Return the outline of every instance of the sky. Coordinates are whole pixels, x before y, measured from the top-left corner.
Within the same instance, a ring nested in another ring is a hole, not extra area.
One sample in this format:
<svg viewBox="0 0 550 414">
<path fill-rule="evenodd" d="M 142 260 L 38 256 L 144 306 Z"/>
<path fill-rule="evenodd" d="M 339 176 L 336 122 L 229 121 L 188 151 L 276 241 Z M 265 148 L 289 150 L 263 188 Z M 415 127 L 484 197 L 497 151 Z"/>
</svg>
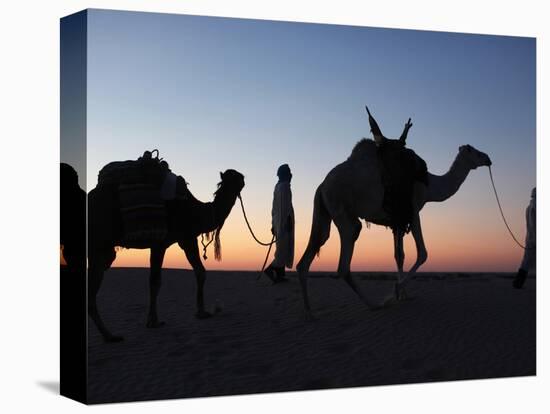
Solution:
<svg viewBox="0 0 550 414">
<path fill-rule="evenodd" d="M 185 177 L 194 196 L 204 201 L 211 201 L 221 172 L 232 167 L 245 175 L 246 185 L 242 194 L 251 223 L 262 240 L 270 240 L 271 203 L 278 165 L 288 162 L 293 172 L 292 190 L 296 219 L 296 264 L 309 238 L 314 192 L 329 171 L 347 158 L 358 139 L 371 136 L 364 107 L 367 103 L 386 136 L 398 138 L 408 117 L 414 122 L 406 144 L 426 161 L 431 174 L 444 174 L 456 156 L 460 145 L 469 144 L 491 156 L 496 184 L 511 227 L 521 240 L 525 234 L 524 211 L 536 181 L 536 44 L 533 38 L 479 35 L 162 14 L 93 10 L 88 13 L 87 87 L 87 151 L 86 186 L 88 191 L 96 185 L 98 170 L 112 160 L 136 159 L 144 150 L 157 148 L 175 173 Z M 523 252 L 514 244 L 500 218 L 486 167 L 472 171 L 458 193 L 447 201 L 425 205 L 421 215 L 429 258 L 422 271 L 516 271 Z M 267 251 L 251 239 L 237 203 L 222 230 L 223 261 L 217 263 L 211 250 L 205 268 L 259 270 Z M 394 271 L 392 231 L 373 225 L 362 230 L 352 262 L 353 271 Z M 340 241 L 333 225 L 331 236 L 311 270 L 336 270 Z M 148 250 L 124 250 L 118 253 L 114 266 L 148 266 Z M 181 249 L 172 245 L 165 259 L 165 267 L 190 268 Z M 416 254 L 411 235 L 405 238 L 406 267 L 413 264 Z"/>
</svg>

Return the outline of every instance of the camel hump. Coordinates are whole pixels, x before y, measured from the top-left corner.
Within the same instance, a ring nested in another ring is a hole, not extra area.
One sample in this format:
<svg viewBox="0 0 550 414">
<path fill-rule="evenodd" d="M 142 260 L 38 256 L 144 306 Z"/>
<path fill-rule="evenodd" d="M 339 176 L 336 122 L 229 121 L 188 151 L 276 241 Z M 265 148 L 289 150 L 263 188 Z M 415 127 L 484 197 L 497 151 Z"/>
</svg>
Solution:
<svg viewBox="0 0 550 414">
<path fill-rule="evenodd" d="M 66 163 L 60 163 L 60 179 L 62 188 L 69 188 L 73 189 L 78 187 L 78 175 L 75 169 L 70 165 Z"/>
<path fill-rule="evenodd" d="M 122 182 L 129 171 L 135 168 L 136 160 L 129 160 L 127 161 L 116 161 L 109 163 L 103 167 L 100 171 L 98 175 L 98 186 L 111 185 L 117 185 Z"/>
<path fill-rule="evenodd" d="M 158 157 L 158 150 L 152 151 L 145 151 L 143 155 L 136 160 L 116 161 L 110 163 L 104 166 L 100 171 L 98 175 L 98 186 L 109 185 L 119 185 L 130 182 L 133 183 L 138 182 L 147 183 L 160 188 L 162 185 L 166 176 L 170 171 L 168 163 Z M 152 153 L 157 152 L 157 156 L 153 158 Z"/>
</svg>

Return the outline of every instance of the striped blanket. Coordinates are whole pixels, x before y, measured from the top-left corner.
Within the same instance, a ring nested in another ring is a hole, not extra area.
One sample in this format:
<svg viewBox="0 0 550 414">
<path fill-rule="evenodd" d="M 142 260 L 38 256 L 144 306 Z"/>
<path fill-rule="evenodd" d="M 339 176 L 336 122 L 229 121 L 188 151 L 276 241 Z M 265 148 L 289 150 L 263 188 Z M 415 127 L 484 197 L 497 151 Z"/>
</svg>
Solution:
<svg viewBox="0 0 550 414">
<path fill-rule="evenodd" d="M 142 241 L 159 241 L 164 239 L 167 234 L 167 218 L 165 204 L 161 198 L 159 189 L 147 183 L 137 183 L 121 183 L 119 186 L 119 203 L 123 224 L 125 241 L 139 242 Z"/>
<path fill-rule="evenodd" d="M 153 160 L 144 161 L 140 160 L 118 161 L 107 164 L 100 172 L 98 178 L 98 186 L 112 186 L 118 191 L 119 205 L 123 226 L 123 240 L 129 242 L 151 242 L 163 240 L 167 234 L 167 215 L 165 205 L 165 201 L 161 195 L 164 180 L 169 171 L 168 167 Z"/>
</svg>

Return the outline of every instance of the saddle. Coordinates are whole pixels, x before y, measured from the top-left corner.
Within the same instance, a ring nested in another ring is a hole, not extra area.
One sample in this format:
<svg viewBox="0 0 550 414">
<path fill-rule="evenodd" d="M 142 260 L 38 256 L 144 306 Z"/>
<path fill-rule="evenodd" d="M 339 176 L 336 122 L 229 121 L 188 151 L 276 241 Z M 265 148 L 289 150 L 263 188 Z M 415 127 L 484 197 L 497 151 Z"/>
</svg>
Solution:
<svg viewBox="0 0 550 414">
<path fill-rule="evenodd" d="M 395 140 L 386 139 L 382 145 L 378 148 L 378 156 L 381 167 L 384 192 L 383 208 L 390 218 L 388 225 L 394 230 L 398 230 L 405 233 L 409 232 L 414 213 L 413 204 L 414 185 L 417 181 L 428 185 L 428 172 L 426 162 L 412 150 L 394 142 Z"/>
<path fill-rule="evenodd" d="M 98 176 L 98 187 L 111 186 L 118 196 L 118 205 L 122 220 L 123 228 L 123 240 L 129 242 L 152 241 L 162 241 L 168 233 L 166 203 L 172 193 L 175 197 L 175 187 L 176 183 L 175 176 L 170 170 L 167 162 L 159 158 L 158 150 L 152 151 L 145 151 L 143 155 L 136 160 L 132 160 L 111 162 L 101 169 Z"/>
<path fill-rule="evenodd" d="M 370 127 L 378 147 L 378 156 L 384 189 L 383 208 L 390 218 L 386 224 L 394 231 L 409 232 L 414 213 L 413 204 L 414 185 L 416 181 L 428 184 L 428 177 L 427 166 L 424 160 L 417 155 L 414 151 L 405 147 L 408 133 L 413 124 L 409 118 L 399 139 L 388 139 L 383 135 L 379 126 L 367 107 L 365 107 L 368 114 Z"/>
</svg>

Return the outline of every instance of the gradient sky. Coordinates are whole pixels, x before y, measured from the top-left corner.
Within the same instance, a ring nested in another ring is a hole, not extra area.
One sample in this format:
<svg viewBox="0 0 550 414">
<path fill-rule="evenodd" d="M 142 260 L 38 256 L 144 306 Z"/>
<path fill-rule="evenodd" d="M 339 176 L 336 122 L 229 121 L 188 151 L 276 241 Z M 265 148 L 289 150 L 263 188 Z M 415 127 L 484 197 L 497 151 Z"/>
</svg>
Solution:
<svg viewBox="0 0 550 414">
<path fill-rule="evenodd" d="M 88 144 L 87 189 L 94 188 L 100 167 L 113 160 L 135 159 L 146 149 L 158 148 L 175 173 L 185 177 L 194 195 L 205 202 L 211 200 L 220 172 L 231 167 L 245 174 L 246 186 L 242 193 L 252 224 L 261 238 L 270 240 L 270 211 L 276 168 L 284 162 L 291 166 L 294 176 L 292 185 L 296 218 L 296 261 L 300 258 L 310 233 L 313 193 L 330 169 L 347 158 L 357 140 L 371 135 L 363 105 L 368 104 L 386 136 L 398 137 L 408 116 L 413 118 L 407 145 L 425 159 L 432 174 L 445 174 L 462 144 L 470 144 L 491 156 L 495 178 L 510 225 L 522 240 L 525 234 L 524 211 L 536 179 L 536 152 L 535 39 L 510 37 L 189 16 L 93 10 L 88 13 Z M 430 256 L 423 271 L 516 271 L 522 253 L 507 234 L 491 190 L 487 167 L 473 171 L 457 194 L 444 203 L 427 205 L 422 213 L 424 235 Z M 259 269 L 266 252 L 250 238 L 237 204 L 222 231 L 223 261 L 215 262 L 212 250 L 205 265 L 209 269 Z M 352 263 L 352 270 L 395 270 L 391 232 L 382 227 L 363 228 Z M 312 270 L 335 270 L 340 242 L 333 226 L 331 236 Z M 126 250 L 119 253 L 115 266 L 148 266 L 148 251 Z M 168 251 L 164 267 L 190 267 L 181 251 L 175 245 Z M 410 267 L 416 255 L 411 235 L 406 238 L 406 264 Z"/>
</svg>

